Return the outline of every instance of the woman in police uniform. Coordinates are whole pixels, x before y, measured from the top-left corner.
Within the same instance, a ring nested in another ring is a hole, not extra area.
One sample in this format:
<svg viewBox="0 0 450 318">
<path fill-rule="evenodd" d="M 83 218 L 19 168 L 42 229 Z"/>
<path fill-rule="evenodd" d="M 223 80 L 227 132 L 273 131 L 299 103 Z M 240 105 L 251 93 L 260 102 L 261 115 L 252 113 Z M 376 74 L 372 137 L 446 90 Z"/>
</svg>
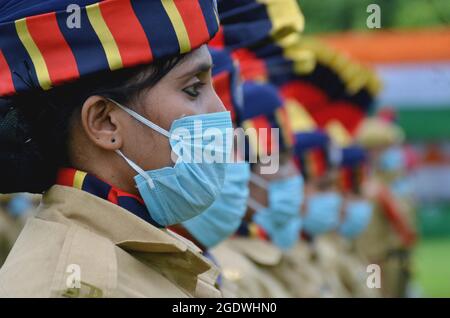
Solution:
<svg viewBox="0 0 450 318">
<path fill-rule="evenodd" d="M 19 6 L 0 0 L 0 97 L 7 97 L 11 107 L 2 118 L 2 164 L 4 176 L 0 182 L 0 193 L 25 192 L 44 193 L 37 215 L 27 223 L 0 272 L 0 295 L 8 297 L 172 297 L 221 296 L 214 283 L 219 272 L 194 245 L 164 228 L 200 214 L 214 202 L 223 183 L 224 170 L 221 164 L 173 163 L 173 154 L 180 156 L 175 146 L 186 146 L 186 141 L 173 131 L 178 127 L 190 131 L 194 119 L 200 119 L 205 126 L 222 130 L 231 126 L 229 116 L 212 88 L 210 71 L 211 58 L 205 45 L 219 28 L 213 0 L 136 0 L 126 1 L 70 0 L 80 6 L 80 28 L 71 28 L 66 22 L 69 17 L 66 8 L 68 1 L 28 1 Z"/>
</svg>

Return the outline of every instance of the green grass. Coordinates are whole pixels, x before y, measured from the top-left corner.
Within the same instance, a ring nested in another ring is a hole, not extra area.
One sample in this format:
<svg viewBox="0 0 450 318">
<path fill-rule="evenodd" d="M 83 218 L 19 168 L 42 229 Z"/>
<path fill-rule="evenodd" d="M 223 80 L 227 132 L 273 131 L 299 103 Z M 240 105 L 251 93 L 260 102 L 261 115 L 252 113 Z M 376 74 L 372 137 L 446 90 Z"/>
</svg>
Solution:
<svg viewBox="0 0 450 318">
<path fill-rule="evenodd" d="M 414 271 L 415 281 L 421 289 L 424 297 L 450 297 L 450 238 L 444 238 L 422 239 L 419 243 L 414 253 L 413 259 L 414 261 Z"/>
</svg>

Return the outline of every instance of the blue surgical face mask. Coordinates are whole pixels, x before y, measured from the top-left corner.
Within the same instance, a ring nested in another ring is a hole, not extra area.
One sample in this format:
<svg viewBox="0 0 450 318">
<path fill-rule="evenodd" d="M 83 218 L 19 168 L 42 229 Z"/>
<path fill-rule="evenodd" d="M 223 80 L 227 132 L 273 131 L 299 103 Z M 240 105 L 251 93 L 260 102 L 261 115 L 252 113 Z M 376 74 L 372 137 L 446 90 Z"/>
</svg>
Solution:
<svg viewBox="0 0 450 318">
<path fill-rule="evenodd" d="M 398 197 L 403 198 L 408 197 L 412 197 L 414 193 L 414 188 L 410 179 L 406 177 L 400 177 L 402 178 L 398 178 L 391 183 L 390 187 L 393 194 Z"/>
<path fill-rule="evenodd" d="M 219 195 L 224 184 L 225 168 L 229 159 L 232 145 L 232 137 L 229 133 L 232 128 L 230 112 L 222 112 L 188 116 L 175 120 L 171 126 L 170 132 L 163 129 L 137 113 L 113 101 L 118 106 L 141 123 L 162 134 L 168 138 L 173 152 L 177 157 L 175 166 L 153 170 L 145 171 L 119 151 L 116 152 L 139 174 L 134 178 L 139 191 L 152 218 L 160 225 L 167 226 L 180 223 L 196 216 L 203 212 L 212 205 Z M 211 153 L 214 157 L 203 158 Z M 218 158 L 217 162 L 213 162 L 214 158 Z"/>
<path fill-rule="evenodd" d="M 399 171 L 403 169 L 405 165 L 405 161 L 404 154 L 401 148 L 397 147 L 391 147 L 383 152 L 380 157 L 379 160 L 379 167 L 381 171 L 388 172 L 394 172 Z"/>
<path fill-rule="evenodd" d="M 267 233 L 274 244 L 283 249 L 288 249 L 292 247 L 298 239 L 302 224 L 300 216 L 300 209 L 303 199 L 303 180 L 301 176 L 296 176 L 280 180 L 268 182 L 256 175 L 252 175 L 252 182 L 267 190 L 268 194 L 268 207 L 264 207 L 259 204 L 253 199 L 249 199 L 249 206 L 253 208 L 256 212 L 254 216 L 254 221 L 261 226 Z"/>
<path fill-rule="evenodd" d="M 373 205 L 369 202 L 365 200 L 357 200 L 355 201 L 350 201 L 347 205 L 345 211 L 345 215 L 344 220 L 339 227 L 339 233 L 343 236 L 347 238 L 352 239 L 356 237 L 362 233 L 367 227 L 371 219 L 373 211 Z"/>
<path fill-rule="evenodd" d="M 335 192 L 321 192 L 323 193 L 318 193 L 308 198 L 306 212 L 303 222 L 304 229 L 306 233 L 312 236 L 320 235 L 335 229 L 339 225 L 340 212 L 342 201 L 341 196 Z"/>
<path fill-rule="evenodd" d="M 247 163 L 231 163 L 227 165 L 224 185 L 221 193 L 217 200 L 203 213 L 187 221 L 183 222 L 183 226 L 203 245 L 208 248 L 212 248 L 230 236 L 237 230 L 246 211 L 249 192 L 248 184 L 250 177 L 250 165 Z"/>
</svg>

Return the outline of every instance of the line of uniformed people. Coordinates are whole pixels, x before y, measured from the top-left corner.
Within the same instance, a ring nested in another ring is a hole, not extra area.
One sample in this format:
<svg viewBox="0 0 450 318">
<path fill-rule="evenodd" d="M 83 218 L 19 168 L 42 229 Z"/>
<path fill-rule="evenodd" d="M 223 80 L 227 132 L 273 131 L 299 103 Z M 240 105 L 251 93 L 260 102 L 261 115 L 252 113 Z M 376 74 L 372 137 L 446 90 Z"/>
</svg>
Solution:
<svg viewBox="0 0 450 318">
<path fill-rule="evenodd" d="M 142 1 L 129 2 L 111 1 L 83 3 L 83 22 L 91 27 L 69 34 L 62 25 L 51 40 L 60 45 L 62 36 L 76 63 L 77 75 L 71 74 L 58 58 L 60 51 L 45 55 L 37 26 L 53 23 L 52 16 L 59 18 L 63 15 L 60 1 L 38 9 L 25 5 L 21 13 L 5 10 L 2 20 L 18 26 L 18 18 L 25 18 L 28 29 L 5 28 L 11 36 L 0 47 L 5 65 L 16 72 L 10 86 L 5 86 L 2 96 L 9 96 L 8 111 L 34 128 L 28 132 L 53 170 L 48 184 L 40 185 L 41 175 L 31 171 L 22 179 L 2 183 L 2 192 L 44 192 L 37 214 L 29 219 L 0 272 L 0 296 L 125 297 L 354 297 L 403 296 L 405 288 L 404 270 L 391 265 L 391 252 L 411 248 L 412 235 L 395 208 L 385 212 L 393 197 L 386 199 L 370 181 L 378 178 L 378 169 L 396 162 L 395 170 L 402 170 L 402 158 L 393 158 L 391 146 L 400 144 L 401 137 L 392 123 L 376 122 L 375 128 L 363 120 L 373 98 L 371 73 L 347 61 L 337 63 L 323 47 L 302 45 L 303 18 L 296 1 L 218 1 L 221 28 L 209 47 L 213 68 L 205 45 L 219 28 L 214 1 Z M 238 163 L 186 163 L 185 156 L 193 148 L 203 151 L 210 146 L 195 130 L 194 119 L 224 134 L 228 127 L 254 128 L 256 133 L 248 135 L 243 148 L 230 149 L 225 142 L 214 141 L 215 150 L 225 159 L 232 153 Z M 72 128 L 63 147 L 49 152 L 44 128 L 28 116 L 34 113 L 26 107 L 41 114 L 55 113 L 48 122 L 58 131 L 62 124 Z M 383 274 L 382 291 L 368 287 L 366 267 L 373 263 L 380 264 Z M 131 22 L 124 26 L 134 33 L 133 41 L 126 41 L 114 22 L 121 13 Z M 71 96 L 79 98 L 78 105 L 68 106 L 70 115 L 64 119 L 61 103 Z M 49 89 L 46 85 L 53 87 L 32 105 L 24 105 L 36 91 Z M 153 32 L 152 20 L 171 25 L 166 31 Z M 8 52 L 16 44 L 24 55 L 13 59 Z M 111 82 L 97 75 L 99 71 L 116 75 Z M 88 64 L 81 50 L 92 51 L 92 62 Z M 68 149 L 67 161 L 52 160 Z M 49 77 L 44 77 L 39 59 L 44 59 Z M 399 246 L 392 243 L 382 231 L 400 240 Z M 152 72 L 135 66 L 144 64 L 158 69 Z M 180 138 L 180 128 L 194 140 Z M 186 54 L 174 61 L 165 57 Z M 171 152 L 177 156 L 174 164 L 169 161 Z M 32 41 L 40 53 L 29 49 Z M 24 148 L 31 144 L 13 140 Z M 374 151 L 368 153 L 355 142 Z M 28 68 L 22 68 L 23 61 L 30 61 Z M 93 85 L 99 89 L 89 90 L 85 85 Z M 279 135 L 268 130 L 278 128 Z"/>
</svg>

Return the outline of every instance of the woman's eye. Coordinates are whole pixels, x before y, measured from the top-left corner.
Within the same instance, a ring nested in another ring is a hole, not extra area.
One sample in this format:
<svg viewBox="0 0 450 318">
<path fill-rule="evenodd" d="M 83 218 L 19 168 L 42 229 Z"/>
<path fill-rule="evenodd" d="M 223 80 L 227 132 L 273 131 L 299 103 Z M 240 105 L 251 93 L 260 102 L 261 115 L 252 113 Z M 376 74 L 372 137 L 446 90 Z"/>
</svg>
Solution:
<svg viewBox="0 0 450 318">
<path fill-rule="evenodd" d="M 182 90 L 191 97 L 197 97 L 201 94 L 200 93 L 199 89 L 204 86 L 204 83 L 200 82 L 198 82 Z"/>
</svg>

